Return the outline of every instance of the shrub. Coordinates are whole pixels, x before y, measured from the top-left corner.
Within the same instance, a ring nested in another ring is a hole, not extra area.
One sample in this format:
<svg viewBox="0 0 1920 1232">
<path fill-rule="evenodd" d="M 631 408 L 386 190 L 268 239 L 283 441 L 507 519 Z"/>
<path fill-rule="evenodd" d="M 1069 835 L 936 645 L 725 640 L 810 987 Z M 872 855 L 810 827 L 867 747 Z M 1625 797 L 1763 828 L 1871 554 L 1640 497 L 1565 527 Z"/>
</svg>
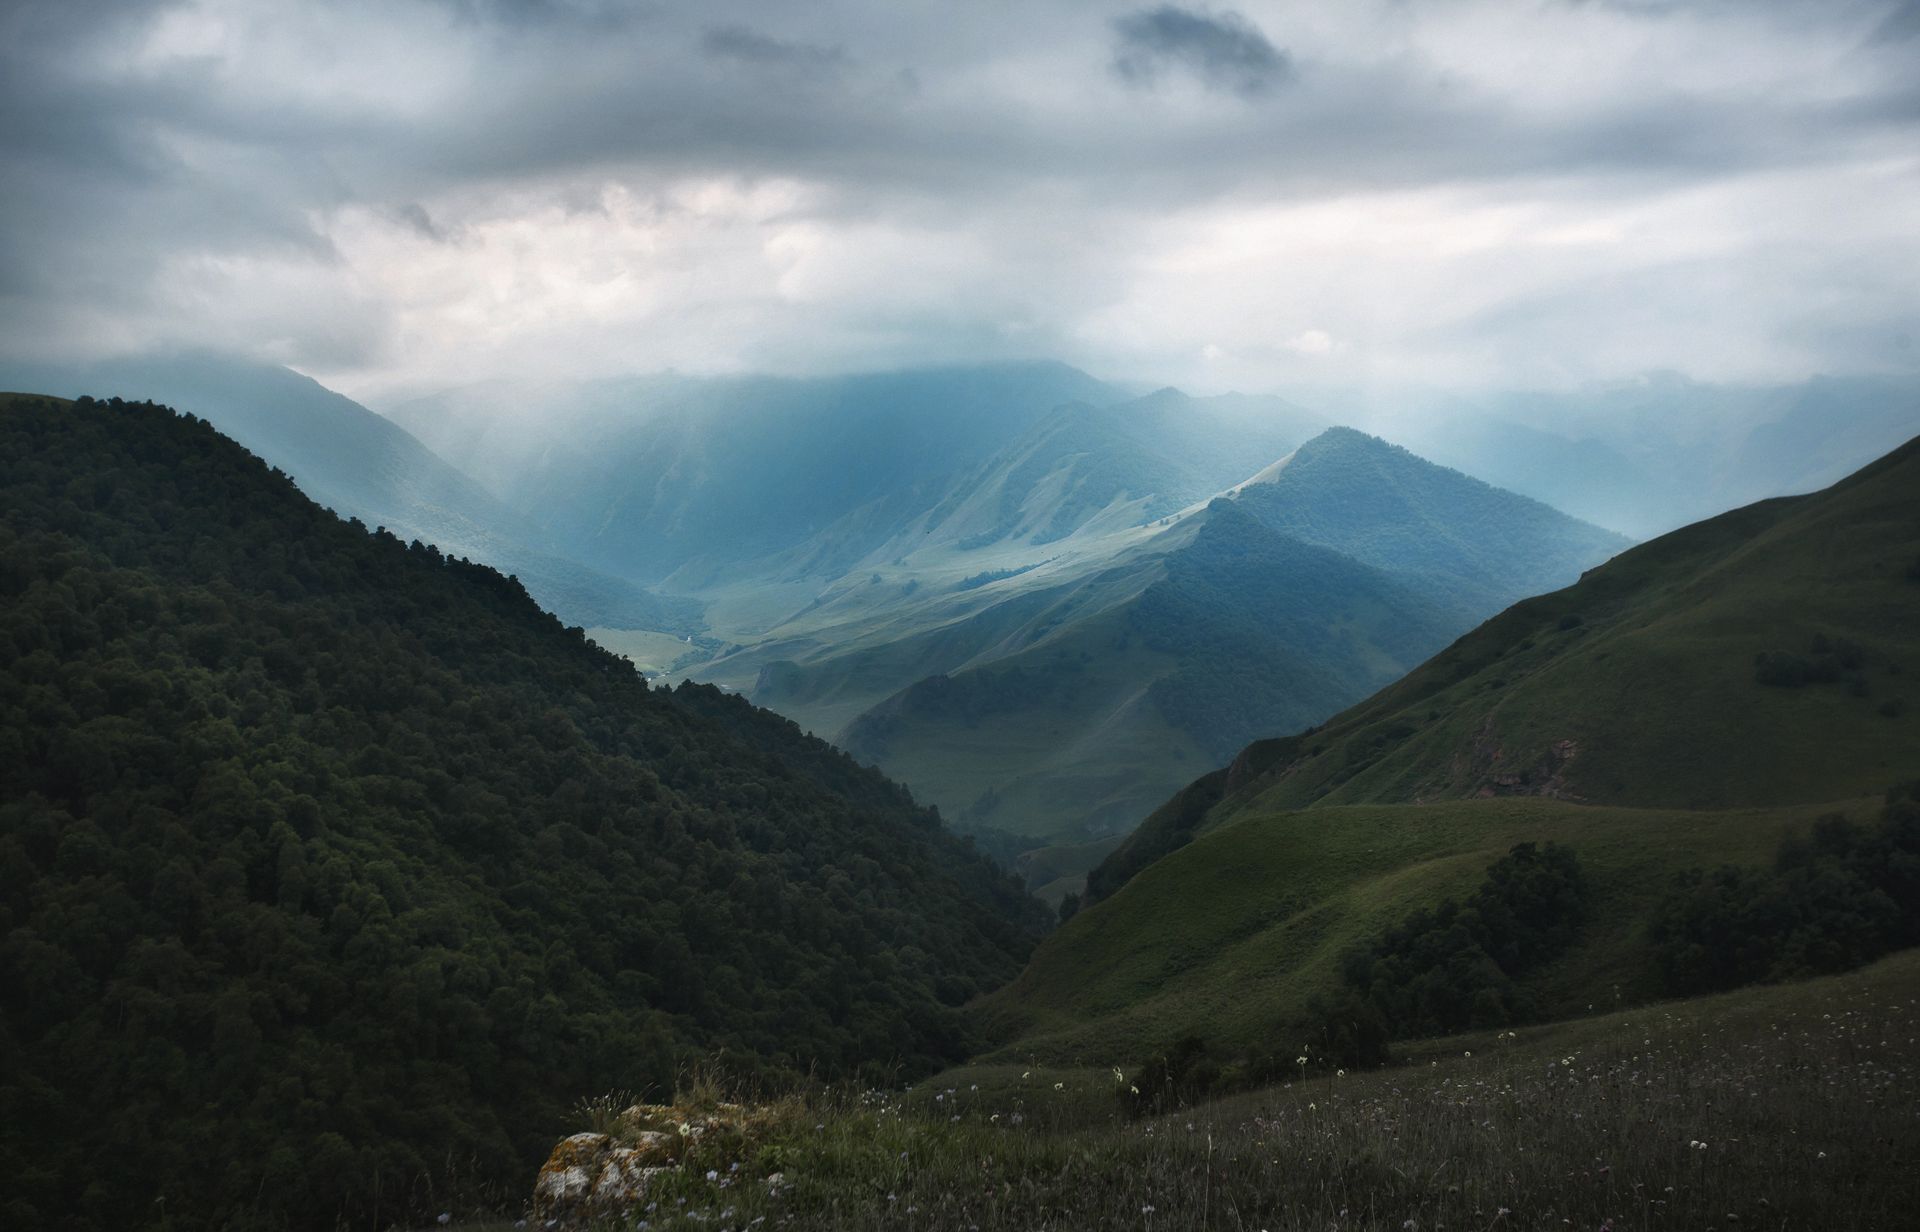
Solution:
<svg viewBox="0 0 1920 1232">
<path fill-rule="evenodd" d="M 1564 951 L 1573 941 L 1586 910 L 1587 883 L 1572 850 L 1561 845 L 1522 843 L 1489 867 L 1484 883 L 1464 902 L 1449 899 L 1435 908 L 1413 914 L 1373 944 L 1347 957 L 1343 977 L 1353 993 L 1369 1004 L 1391 1037 L 1443 1034 L 1466 1029 L 1496 1026 L 1531 1018 L 1535 1007 L 1515 979 Z"/>
<path fill-rule="evenodd" d="M 1809 837 L 1783 843 L 1770 870 L 1692 869 L 1677 875 L 1673 888 L 1655 911 L 1649 931 L 1654 960 L 1666 992 L 1683 995 L 1722 990 L 1753 983 L 1849 970 L 1902 946 L 1920 943 L 1920 809 L 1911 784 L 1891 792 L 1879 823 L 1872 828 L 1856 826 L 1837 816 L 1820 819 Z"/>
</svg>

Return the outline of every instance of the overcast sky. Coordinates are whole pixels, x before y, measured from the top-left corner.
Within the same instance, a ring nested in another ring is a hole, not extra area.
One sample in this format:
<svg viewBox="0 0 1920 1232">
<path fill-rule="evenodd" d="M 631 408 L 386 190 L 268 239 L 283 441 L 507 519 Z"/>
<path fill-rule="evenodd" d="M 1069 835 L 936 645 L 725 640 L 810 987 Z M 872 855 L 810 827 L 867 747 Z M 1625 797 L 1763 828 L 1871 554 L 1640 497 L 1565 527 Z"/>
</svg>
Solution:
<svg viewBox="0 0 1920 1232">
<path fill-rule="evenodd" d="M 1044 0 L 632 3 L 621 0 L 261 0 L 0 3 L 0 350 L 21 357 L 213 346 L 288 363 L 350 392 L 373 393 L 495 375 L 598 375 L 655 369 L 821 371 L 1022 356 L 1056 356 L 1103 374 L 1213 388 L 1408 380 L 1466 386 L 1562 384 L 1670 369 L 1717 381 L 1920 368 L 1920 3 L 1765 0 L 1397 0 L 1164 6 Z"/>
</svg>

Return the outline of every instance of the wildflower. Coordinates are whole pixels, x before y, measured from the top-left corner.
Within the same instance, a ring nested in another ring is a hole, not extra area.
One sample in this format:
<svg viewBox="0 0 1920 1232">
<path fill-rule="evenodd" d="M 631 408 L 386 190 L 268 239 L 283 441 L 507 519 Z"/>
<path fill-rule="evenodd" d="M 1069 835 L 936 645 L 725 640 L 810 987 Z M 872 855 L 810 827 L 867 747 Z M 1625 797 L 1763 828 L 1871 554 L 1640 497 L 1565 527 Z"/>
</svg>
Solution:
<svg viewBox="0 0 1920 1232">
<path fill-rule="evenodd" d="M 1130 1085 L 1130 1093 L 1135 1096 L 1140 1096 L 1140 1089 L 1135 1085 Z"/>
<path fill-rule="evenodd" d="M 1336 1069 L 1336 1078 L 1344 1078 L 1346 1071 L 1343 1069 Z"/>
<path fill-rule="evenodd" d="M 1471 1058 L 1472 1054 L 1470 1050 L 1466 1050 L 1464 1053 L 1464 1058 Z"/>
<path fill-rule="evenodd" d="M 706 1179 L 710 1182 L 719 1180 L 719 1174 L 717 1170 L 713 1170 L 709 1169 L 706 1174 Z"/>
<path fill-rule="evenodd" d="M 1054 1090 L 1059 1091 L 1064 1091 L 1064 1082 L 1056 1082 L 1053 1087 Z"/>
<path fill-rule="evenodd" d="M 1303 1055 L 1296 1058 L 1296 1063 L 1301 1066 L 1304 1066 L 1308 1064 L 1308 1058 Z"/>
<path fill-rule="evenodd" d="M 450 1212 L 442 1212 L 437 1218 L 437 1223 L 444 1226 L 449 1224 L 451 1220 Z"/>
<path fill-rule="evenodd" d="M 1150 1204 L 1146 1204 L 1141 1207 L 1142 1214 L 1150 1215 L 1155 1212 L 1155 1207 Z"/>
</svg>

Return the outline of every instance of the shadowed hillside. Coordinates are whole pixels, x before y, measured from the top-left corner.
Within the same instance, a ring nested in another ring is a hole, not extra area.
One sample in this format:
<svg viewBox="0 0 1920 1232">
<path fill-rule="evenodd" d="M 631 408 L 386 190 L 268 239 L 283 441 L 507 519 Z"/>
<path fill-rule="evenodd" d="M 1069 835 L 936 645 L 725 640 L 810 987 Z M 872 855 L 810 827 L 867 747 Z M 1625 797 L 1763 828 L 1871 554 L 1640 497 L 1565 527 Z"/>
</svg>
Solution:
<svg viewBox="0 0 1920 1232">
<path fill-rule="evenodd" d="M 897 788 L 781 720 L 704 691 L 651 692 L 629 666 L 538 609 L 519 585 L 490 569 L 335 518 L 205 422 L 158 407 L 7 396 L 0 411 L 0 988 L 0 1185 L 8 1226 L 123 1227 L 157 1206 L 183 1226 L 372 1227 L 430 1215 L 446 1192 L 520 1187 L 583 1094 L 668 1087 L 681 1063 L 724 1047 L 734 1068 L 768 1075 L 928 1069 L 970 1050 L 957 1006 L 1012 975 L 1044 918 L 1016 886 Z"/>
</svg>

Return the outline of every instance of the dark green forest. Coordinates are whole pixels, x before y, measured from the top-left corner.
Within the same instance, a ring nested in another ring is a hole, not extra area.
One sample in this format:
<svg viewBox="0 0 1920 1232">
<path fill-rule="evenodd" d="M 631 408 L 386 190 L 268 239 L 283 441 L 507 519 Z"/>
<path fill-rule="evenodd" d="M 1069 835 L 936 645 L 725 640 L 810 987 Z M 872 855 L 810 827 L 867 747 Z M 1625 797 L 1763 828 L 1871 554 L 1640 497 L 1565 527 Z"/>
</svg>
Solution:
<svg viewBox="0 0 1920 1232">
<path fill-rule="evenodd" d="M 662 1091 L 685 1062 L 723 1050 L 726 1065 L 771 1079 L 884 1065 L 908 1075 L 964 1056 L 969 1046 L 956 1006 L 1016 973 L 1046 915 L 1015 883 L 894 786 L 781 720 L 709 690 L 650 691 L 629 665 L 538 609 L 514 579 L 331 515 L 203 421 L 153 405 L 0 401 L 0 1075 L 0 1222 L 11 1227 L 366 1227 L 438 1211 L 453 1177 L 519 1194 L 580 1096 L 613 1088 Z"/>
<path fill-rule="evenodd" d="M 1897 949 L 1920 944 L 1920 783 L 1907 783 L 1890 791 L 1878 823 L 1860 826 L 1838 815 L 1819 820 L 1809 836 L 1784 842 L 1771 868 L 1690 869 L 1676 875 L 1673 888 L 1655 911 L 1649 934 L 1665 991 L 1686 997 L 1766 981 L 1804 978 L 1854 969 Z"/>
<path fill-rule="evenodd" d="M 1417 1038 L 1530 1021 L 1536 1014 L 1530 998 L 1516 981 L 1568 949 L 1585 915 L 1588 886 L 1575 853 L 1563 844 L 1520 843 L 1489 867 L 1481 885 L 1463 900 L 1447 899 L 1435 907 L 1416 912 L 1370 945 L 1347 957 L 1343 972 L 1345 982 L 1371 1006 L 1392 1038 Z"/>
</svg>

